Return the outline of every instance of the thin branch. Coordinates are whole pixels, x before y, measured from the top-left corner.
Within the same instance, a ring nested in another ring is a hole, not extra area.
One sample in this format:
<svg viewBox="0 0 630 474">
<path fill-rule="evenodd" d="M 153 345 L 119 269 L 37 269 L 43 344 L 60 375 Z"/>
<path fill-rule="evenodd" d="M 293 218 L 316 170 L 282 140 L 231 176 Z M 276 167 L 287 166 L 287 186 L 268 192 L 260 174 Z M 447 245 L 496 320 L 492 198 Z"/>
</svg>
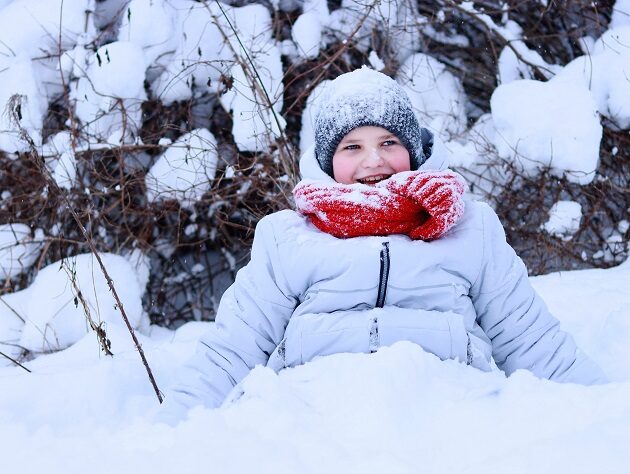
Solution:
<svg viewBox="0 0 630 474">
<path fill-rule="evenodd" d="M 88 233 L 67 195 L 58 185 L 38 153 L 35 143 L 28 133 L 20 123 L 17 110 L 20 105 L 20 97 L 15 95 L 10 98 L 8 107 L 11 119 L 20 132 L 21 137 L 29 146 L 29 151 L 28 155 L 48 184 L 60 194 L 78 227 L 90 251 L 96 259 L 111 291 L 124 322 L 133 340 L 135 346 L 140 356 L 156 395 L 161 404 L 163 401 L 163 397 L 158 387 L 141 345 L 138 340 L 134 330 L 128 318 L 121 300 L 117 292 L 114 284 L 97 250 L 93 240 Z"/>
<path fill-rule="evenodd" d="M 1 351 L 0 352 L 0 356 L 4 357 L 23 369 L 29 373 L 31 373 L 33 372 L 19 362 Z"/>
</svg>

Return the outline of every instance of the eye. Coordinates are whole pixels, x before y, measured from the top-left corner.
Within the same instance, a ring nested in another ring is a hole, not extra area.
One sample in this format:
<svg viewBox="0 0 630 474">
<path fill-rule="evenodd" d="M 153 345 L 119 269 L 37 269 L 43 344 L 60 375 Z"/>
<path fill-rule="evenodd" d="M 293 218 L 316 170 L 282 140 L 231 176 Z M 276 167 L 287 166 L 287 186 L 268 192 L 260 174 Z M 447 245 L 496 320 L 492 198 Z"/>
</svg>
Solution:
<svg viewBox="0 0 630 474">
<path fill-rule="evenodd" d="M 389 140 L 385 140 L 382 144 L 384 146 L 391 146 L 399 144 L 399 142 L 395 139 L 387 139 Z"/>
<path fill-rule="evenodd" d="M 359 149 L 359 145 L 354 144 L 351 144 L 344 146 L 343 150 L 355 150 Z"/>
</svg>

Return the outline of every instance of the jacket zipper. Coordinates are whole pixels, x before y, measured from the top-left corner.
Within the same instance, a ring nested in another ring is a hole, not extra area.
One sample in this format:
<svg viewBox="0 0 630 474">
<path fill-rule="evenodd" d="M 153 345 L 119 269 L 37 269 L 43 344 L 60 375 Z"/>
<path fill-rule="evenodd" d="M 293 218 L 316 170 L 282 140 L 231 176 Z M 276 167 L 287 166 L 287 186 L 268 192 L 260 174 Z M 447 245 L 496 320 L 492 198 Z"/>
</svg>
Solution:
<svg viewBox="0 0 630 474">
<path fill-rule="evenodd" d="M 390 264 L 389 242 L 382 242 L 383 248 L 380 253 L 380 271 L 378 291 L 377 299 L 375 307 L 382 308 L 384 304 L 386 295 Z"/>
</svg>

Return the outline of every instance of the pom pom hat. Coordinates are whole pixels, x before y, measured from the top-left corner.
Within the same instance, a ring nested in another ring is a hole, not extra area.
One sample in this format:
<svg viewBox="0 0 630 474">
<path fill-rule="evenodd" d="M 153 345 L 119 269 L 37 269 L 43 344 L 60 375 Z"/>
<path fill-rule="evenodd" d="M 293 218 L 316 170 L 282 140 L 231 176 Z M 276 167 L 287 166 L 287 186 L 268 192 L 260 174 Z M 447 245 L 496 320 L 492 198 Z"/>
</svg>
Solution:
<svg viewBox="0 0 630 474">
<path fill-rule="evenodd" d="M 345 135 L 354 129 L 363 126 L 375 126 L 384 128 L 397 136 L 410 154 L 410 170 L 416 170 L 430 156 L 433 143 L 433 136 L 428 130 L 420 127 L 407 94 L 396 81 L 388 76 L 364 66 L 359 69 L 339 76 L 329 83 L 318 102 L 319 107 L 315 120 L 315 156 L 322 170 L 334 178 L 332 161 L 336 148 Z"/>
</svg>

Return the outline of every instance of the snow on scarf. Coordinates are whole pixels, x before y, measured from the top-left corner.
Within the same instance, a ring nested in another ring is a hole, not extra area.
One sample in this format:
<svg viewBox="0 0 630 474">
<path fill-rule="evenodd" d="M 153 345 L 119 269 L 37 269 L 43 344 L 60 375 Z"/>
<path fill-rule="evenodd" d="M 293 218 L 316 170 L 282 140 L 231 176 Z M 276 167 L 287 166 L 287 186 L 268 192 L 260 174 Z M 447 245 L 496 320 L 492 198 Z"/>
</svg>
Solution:
<svg viewBox="0 0 630 474">
<path fill-rule="evenodd" d="M 317 228 L 336 237 L 342 238 L 364 236 L 399 234 L 407 234 L 411 239 L 434 240 L 443 235 L 458 222 L 464 212 L 464 203 L 462 198 L 465 188 L 463 178 L 454 171 L 414 171 L 398 173 L 388 179 L 371 186 L 358 183 L 354 184 L 324 183 L 318 181 L 302 180 L 293 191 L 298 211 L 308 217 Z"/>
</svg>

